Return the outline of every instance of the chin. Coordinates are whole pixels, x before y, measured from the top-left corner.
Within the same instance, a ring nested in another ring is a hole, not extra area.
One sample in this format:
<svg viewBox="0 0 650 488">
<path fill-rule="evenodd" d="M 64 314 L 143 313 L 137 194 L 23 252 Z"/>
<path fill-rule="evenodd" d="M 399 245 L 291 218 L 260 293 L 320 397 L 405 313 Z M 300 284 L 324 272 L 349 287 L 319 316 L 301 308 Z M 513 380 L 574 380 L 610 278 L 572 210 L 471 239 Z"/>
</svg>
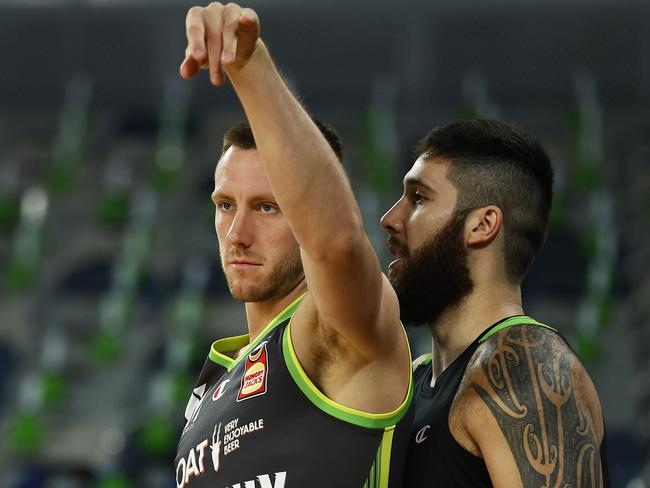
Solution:
<svg viewBox="0 0 650 488">
<path fill-rule="evenodd" d="M 235 300 L 244 301 L 249 301 L 248 298 L 252 295 L 254 291 L 253 287 L 249 284 L 242 283 L 241 280 L 232 280 L 228 279 L 227 282 L 230 293 Z"/>
<path fill-rule="evenodd" d="M 245 303 L 253 302 L 260 301 L 256 299 L 257 297 L 254 293 L 248 292 L 237 292 L 231 291 L 231 294 L 234 299 L 240 302 Z"/>
<path fill-rule="evenodd" d="M 233 298 L 241 302 L 261 302 L 269 300 L 276 297 L 278 294 L 276 290 L 267 286 L 261 286 L 257 283 L 256 285 L 246 286 L 229 286 L 230 291 Z"/>
</svg>

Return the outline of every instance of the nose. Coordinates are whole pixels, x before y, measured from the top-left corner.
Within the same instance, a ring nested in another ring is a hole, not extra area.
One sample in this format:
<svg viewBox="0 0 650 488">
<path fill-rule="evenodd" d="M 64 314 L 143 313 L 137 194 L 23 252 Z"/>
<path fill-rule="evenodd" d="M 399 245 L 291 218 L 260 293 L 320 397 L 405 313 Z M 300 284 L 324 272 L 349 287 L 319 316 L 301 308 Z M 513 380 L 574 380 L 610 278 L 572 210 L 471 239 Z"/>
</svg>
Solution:
<svg viewBox="0 0 650 488">
<path fill-rule="evenodd" d="M 402 220 L 400 216 L 400 204 L 403 198 L 401 198 L 380 218 L 380 224 L 382 228 L 392 234 L 396 233 L 400 233 L 403 229 L 403 225 Z"/>
<path fill-rule="evenodd" d="M 244 208 L 239 207 L 236 211 L 228 229 L 226 236 L 228 243 L 236 247 L 242 246 L 247 248 L 251 246 L 253 241 L 252 222 L 248 211 Z"/>
</svg>

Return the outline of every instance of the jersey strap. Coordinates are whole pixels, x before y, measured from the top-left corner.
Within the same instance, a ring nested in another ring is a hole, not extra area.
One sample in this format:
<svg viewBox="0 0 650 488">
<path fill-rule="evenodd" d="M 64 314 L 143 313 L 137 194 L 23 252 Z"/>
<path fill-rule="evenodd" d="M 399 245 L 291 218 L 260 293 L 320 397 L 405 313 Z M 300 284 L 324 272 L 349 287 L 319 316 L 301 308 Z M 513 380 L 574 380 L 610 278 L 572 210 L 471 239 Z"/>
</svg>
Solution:
<svg viewBox="0 0 650 488">
<path fill-rule="evenodd" d="M 432 353 L 425 353 L 414 360 L 412 364 L 412 369 L 414 373 L 418 367 L 422 365 L 426 365 L 432 362 Z"/>
<path fill-rule="evenodd" d="M 525 315 L 520 315 L 511 317 L 499 323 L 490 329 L 479 339 L 479 343 L 483 343 L 492 336 L 500 331 L 513 326 L 522 325 L 531 325 L 545 328 L 557 333 L 557 330 L 547 325 L 541 323 Z"/>
<path fill-rule="evenodd" d="M 520 315 L 511 317 L 501 322 L 487 330 L 478 340 L 479 344 L 484 342 L 495 334 L 509 327 L 520 325 L 530 325 L 542 327 L 558 333 L 557 330 L 547 325 L 541 323 L 525 315 Z M 425 366 L 432 362 L 432 353 L 427 353 L 420 356 L 414 360 L 412 365 L 413 373 L 420 366 Z"/>
<path fill-rule="evenodd" d="M 283 334 L 283 353 L 286 365 L 294 381 L 303 393 L 317 408 L 334 417 L 349 423 L 372 429 L 385 429 L 395 425 L 405 414 L 410 404 L 413 392 L 412 381 L 412 375 L 409 374 L 409 383 L 407 395 L 402 404 L 393 411 L 380 414 L 370 413 L 348 407 L 331 400 L 316 387 L 306 374 L 297 357 L 291 339 L 290 321 Z M 410 362 L 410 347 L 409 349 L 409 364 Z"/>
<path fill-rule="evenodd" d="M 384 430 L 383 436 L 368 477 L 362 488 L 388 488 L 389 484 L 390 468 L 391 452 L 393 440 L 393 436 L 395 431 L 395 426 L 390 426 Z"/>
<path fill-rule="evenodd" d="M 306 294 L 304 292 L 282 311 L 263 329 L 255 340 L 249 344 L 250 338 L 248 334 L 220 339 L 214 342 L 211 347 L 209 354 L 210 360 L 226 368 L 230 371 L 240 360 L 248 355 L 261 341 L 267 335 L 277 326 L 291 317 Z M 245 347 L 235 360 L 226 354 L 238 351 Z"/>
</svg>

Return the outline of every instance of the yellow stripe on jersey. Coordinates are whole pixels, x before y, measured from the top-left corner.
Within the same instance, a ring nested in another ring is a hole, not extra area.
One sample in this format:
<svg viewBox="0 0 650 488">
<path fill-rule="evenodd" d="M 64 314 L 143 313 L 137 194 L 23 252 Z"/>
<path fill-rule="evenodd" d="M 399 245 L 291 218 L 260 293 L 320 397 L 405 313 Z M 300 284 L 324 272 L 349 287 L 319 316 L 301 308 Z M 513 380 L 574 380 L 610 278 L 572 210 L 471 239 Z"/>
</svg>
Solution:
<svg viewBox="0 0 650 488">
<path fill-rule="evenodd" d="M 390 464 L 393 438 L 395 427 L 391 426 L 385 430 L 373 464 L 371 467 L 368 478 L 362 488 L 388 488 L 389 484 Z"/>
<path fill-rule="evenodd" d="M 310 401 L 322 411 L 334 417 L 349 423 L 372 429 L 383 429 L 395 425 L 406 413 L 413 395 L 412 375 L 409 371 L 409 382 L 407 394 L 402 404 L 393 411 L 380 414 L 370 413 L 345 406 L 330 399 L 315 386 L 302 367 L 295 352 L 291 338 L 291 320 L 283 333 L 283 353 L 286 365 L 295 383 Z M 411 363 L 409 346 L 409 366 Z"/>
</svg>

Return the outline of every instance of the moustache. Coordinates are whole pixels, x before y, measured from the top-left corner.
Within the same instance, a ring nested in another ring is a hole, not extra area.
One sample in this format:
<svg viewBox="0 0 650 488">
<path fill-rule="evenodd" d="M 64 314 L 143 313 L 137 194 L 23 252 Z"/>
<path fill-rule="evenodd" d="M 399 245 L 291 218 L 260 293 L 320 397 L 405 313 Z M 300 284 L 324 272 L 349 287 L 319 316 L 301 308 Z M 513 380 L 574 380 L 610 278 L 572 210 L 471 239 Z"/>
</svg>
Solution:
<svg viewBox="0 0 650 488">
<path fill-rule="evenodd" d="M 227 253 L 226 258 L 227 261 L 238 260 L 248 260 L 261 263 L 262 259 L 258 257 L 251 253 L 244 251 L 233 250 L 233 251 Z"/>
<path fill-rule="evenodd" d="M 408 248 L 405 242 L 393 235 L 391 235 L 386 239 L 385 243 L 390 252 L 395 255 L 399 254 L 401 256 L 408 256 L 409 254 Z"/>
</svg>

